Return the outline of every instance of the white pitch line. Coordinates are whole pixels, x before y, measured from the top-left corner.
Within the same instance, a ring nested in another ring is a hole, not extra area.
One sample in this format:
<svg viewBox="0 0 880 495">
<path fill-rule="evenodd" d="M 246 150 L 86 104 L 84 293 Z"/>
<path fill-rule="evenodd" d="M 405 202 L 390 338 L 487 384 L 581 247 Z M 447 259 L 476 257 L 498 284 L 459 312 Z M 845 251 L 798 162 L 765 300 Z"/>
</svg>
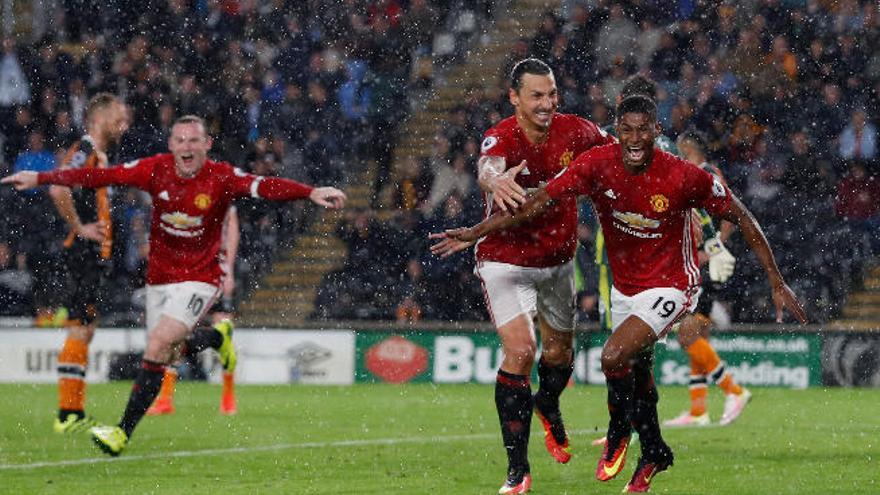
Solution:
<svg viewBox="0 0 880 495">
<path fill-rule="evenodd" d="M 204 457 L 233 454 L 300 449 L 338 447 L 355 447 L 385 445 L 414 444 L 493 439 L 499 437 L 498 433 L 486 433 L 482 434 L 457 435 L 422 437 L 386 438 L 324 442 L 310 442 L 249 447 L 239 447 L 185 451 L 167 452 L 154 454 L 136 455 L 117 457 L 104 457 L 21 464 L 0 464 L 0 471 L 9 470 L 31 470 L 36 469 L 137 461 L 176 458 Z M 591 430 L 570 431 L 571 435 L 594 434 L 598 432 Z"/>
</svg>

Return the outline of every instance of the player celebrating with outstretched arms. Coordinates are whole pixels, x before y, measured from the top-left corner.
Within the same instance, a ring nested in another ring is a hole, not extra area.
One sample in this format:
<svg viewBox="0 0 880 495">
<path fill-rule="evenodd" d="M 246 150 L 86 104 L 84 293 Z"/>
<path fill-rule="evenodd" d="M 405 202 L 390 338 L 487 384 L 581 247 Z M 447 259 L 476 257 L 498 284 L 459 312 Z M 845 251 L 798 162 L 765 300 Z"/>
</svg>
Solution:
<svg viewBox="0 0 880 495">
<path fill-rule="evenodd" d="M 473 227 L 455 229 L 431 236 L 441 241 L 431 247 L 435 254 L 448 255 L 461 249 L 461 244 L 538 218 L 555 203 L 584 195 L 591 199 L 605 235 L 614 281 L 611 304 L 613 332 L 603 348 L 601 362 L 608 390 L 609 423 L 606 448 L 598 463 L 596 477 L 603 481 L 611 480 L 623 469 L 632 424 L 639 434 L 642 451 L 635 473 L 625 489 L 630 492 L 647 492 L 654 475 L 672 465 L 673 453 L 661 436 L 656 407 L 658 396 L 653 377 L 653 345 L 680 318 L 695 307 L 700 281 L 696 249 L 691 226 L 691 208 L 702 208 L 737 225 L 767 273 L 779 322 L 786 307 L 803 323 L 807 322 L 805 312 L 778 270 L 769 245 L 758 224 L 742 203 L 719 181 L 710 174 L 670 154 L 654 149 L 654 140 L 659 132 L 655 105 L 649 98 L 638 95 L 624 99 L 618 106 L 617 132 L 621 142 L 593 149 L 579 156 L 570 166 L 533 195 L 515 214 L 497 213 Z"/>
<path fill-rule="evenodd" d="M 217 162 L 206 158 L 213 142 L 206 132 L 204 121 L 197 116 L 183 116 L 174 123 L 169 140 L 169 153 L 133 161 L 118 167 L 62 170 L 44 173 L 20 172 L 1 180 L 23 190 L 41 184 L 79 185 L 90 188 L 118 185 L 134 186 L 151 193 L 153 205 L 147 277 L 147 343 L 141 368 L 136 378 L 119 426 L 98 426 L 90 429 L 93 440 L 106 453 L 116 456 L 124 449 L 133 431 L 157 395 L 166 365 L 172 362 L 178 348 L 220 292 L 221 268 L 219 258 L 223 220 L 232 200 L 247 195 L 274 200 L 290 200 L 306 198 L 321 206 L 341 209 L 346 199 L 344 192 L 331 187 L 314 188 L 291 180 L 248 174 L 224 162 Z"/>
<path fill-rule="evenodd" d="M 537 218 L 512 228 L 496 231 L 476 244 L 476 272 L 482 282 L 489 312 L 501 340 L 504 358 L 496 379 L 495 399 L 508 461 L 508 476 L 499 493 L 526 493 L 532 485 L 527 450 L 533 408 L 537 410 L 545 431 L 545 447 L 558 462 L 565 463 L 570 460 L 569 445 L 559 407 L 559 396 L 567 384 L 573 370 L 574 284 L 572 260 L 576 245 L 576 199 L 570 198 L 554 205 Z M 511 72 L 509 98 L 516 114 L 501 121 L 485 133 L 478 165 L 479 183 L 487 197 L 487 214 L 519 207 L 525 200 L 526 191 L 540 186 L 564 169 L 575 156 L 588 149 L 612 141 L 593 123 L 572 115 L 556 113 L 558 95 L 553 73 L 545 63 L 533 58 L 518 62 Z M 529 381 L 537 350 L 533 319 L 537 314 L 543 351 L 538 364 L 539 388 L 533 398 Z M 457 243 L 460 250 L 471 246 L 470 242 Z"/>
</svg>

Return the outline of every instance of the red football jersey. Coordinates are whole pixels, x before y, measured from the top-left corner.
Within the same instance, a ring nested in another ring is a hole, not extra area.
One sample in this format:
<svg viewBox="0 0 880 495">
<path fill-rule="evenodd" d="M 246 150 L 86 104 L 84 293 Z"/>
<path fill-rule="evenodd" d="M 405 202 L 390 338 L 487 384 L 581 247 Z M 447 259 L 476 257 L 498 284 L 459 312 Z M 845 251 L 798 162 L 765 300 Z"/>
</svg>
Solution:
<svg viewBox="0 0 880 495">
<path fill-rule="evenodd" d="M 685 291 L 700 285 L 700 273 L 697 260 L 697 249 L 690 223 L 691 208 L 703 208 L 714 215 L 726 211 L 731 201 L 731 194 L 722 182 L 707 172 L 666 152 L 655 149 L 652 161 L 644 172 L 634 176 L 626 171 L 622 162 L 620 145 L 615 144 L 593 149 L 578 157 L 567 170 L 548 184 L 546 190 L 552 199 L 560 199 L 586 195 L 591 199 L 602 227 L 615 286 L 624 295 L 631 296 L 650 288 L 673 287 Z"/>
<path fill-rule="evenodd" d="M 99 187 L 116 184 L 134 186 L 152 195 L 152 211 L 147 278 L 147 284 L 153 285 L 193 281 L 218 284 L 222 274 L 218 258 L 224 217 L 233 199 L 243 196 L 261 197 L 279 200 L 306 198 L 313 188 L 291 180 L 258 176 L 246 173 L 227 163 L 208 160 L 196 176 L 189 178 L 178 177 L 172 154 L 161 154 L 127 163 L 122 166 L 100 169 L 75 169 L 41 173 L 38 180 L 42 183 Z"/>
<path fill-rule="evenodd" d="M 516 182 L 526 190 L 535 189 L 545 184 L 569 165 L 574 158 L 592 147 L 614 142 L 614 138 L 600 130 L 594 123 L 573 115 L 556 113 L 553 118 L 547 139 L 541 144 L 531 144 L 517 123 L 515 116 L 504 119 L 485 133 L 481 152 L 481 156 L 496 156 L 504 158 L 507 168 L 516 167 L 525 159 L 527 165 L 516 178 Z M 529 267 L 545 267 L 559 265 L 573 258 L 576 246 L 577 208 L 576 197 L 568 197 L 554 204 L 540 216 L 519 226 L 493 233 L 480 240 L 475 247 L 477 260 L 494 261 Z M 498 210 L 490 196 L 486 195 L 486 217 Z"/>
</svg>

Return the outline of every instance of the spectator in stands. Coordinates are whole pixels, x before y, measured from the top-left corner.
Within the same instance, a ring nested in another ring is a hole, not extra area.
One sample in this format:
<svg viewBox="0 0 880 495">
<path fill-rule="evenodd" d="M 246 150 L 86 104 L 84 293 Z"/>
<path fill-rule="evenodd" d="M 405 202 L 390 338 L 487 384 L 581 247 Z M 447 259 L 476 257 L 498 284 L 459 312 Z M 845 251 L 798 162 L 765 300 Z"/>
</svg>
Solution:
<svg viewBox="0 0 880 495">
<path fill-rule="evenodd" d="M 867 115 L 863 109 L 857 109 L 852 113 L 850 123 L 843 130 L 839 138 L 839 153 L 840 157 L 846 160 L 852 159 L 857 160 L 872 160 L 877 157 L 878 133 L 877 128 L 871 123 L 867 121 Z"/>
<path fill-rule="evenodd" d="M 55 156 L 52 152 L 46 149 L 45 137 L 42 131 L 34 130 L 28 136 L 28 146 L 27 150 L 19 154 L 14 164 L 14 171 L 35 171 L 39 172 L 48 171 L 54 169 L 56 161 Z"/>
<path fill-rule="evenodd" d="M 532 40 L 531 45 L 531 55 L 541 60 L 549 60 L 556 37 L 559 33 L 559 22 L 554 12 L 550 11 L 546 11 L 542 16 L 538 31 Z"/>
<path fill-rule="evenodd" d="M 416 55 L 424 55 L 430 52 L 433 35 L 437 28 L 437 23 L 439 19 L 438 11 L 426 0 L 410 0 L 409 7 L 402 21 L 402 30 L 403 38 Z"/>
<path fill-rule="evenodd" d="M 477 285 L 473 284 L 473 258 L 468 256 L 454 256 L 443 259 L 428 255 L 423 259 L 424 274 L 427 285 L 432 288 L 431 306 L 426 310 L 432 319 L 449 320 L 460 320 L 464 316 L 469 316 L 474 320 L 479 319 L 482 307 L 479 301 L 482 297 Z M 433 231 L 440 231 L 460 225 L 467 220 L 464 208 L 464 199 L 457 194 L 451 194 L 445 198 L 443 203 L 427 221 Z"/>
<path fill-rule="evenodd" d="M 28 106 L 19 106 L 15 108 L 13 121 L 0 122 L 0 126 L 5 126 L 4 160 L 7 164 L 12 164 L 19 155 L 26 150 L 28 143 L 28 136 L 34 130 L 32 113 Z"/>
<path fill-rule="evenodd" d="M 854 159 L 849 165 L 849 169 L 847 173 L 838 184 L 835 199 L 835 209 L 838 215 L 856 232 L 865 238 L 870 244 L 873 254 L 880 254 L 880 179 L 875 176 L 869 176 L 863 163 Z"/>
<path fill-rule="evenodd" d="M 393 203 L 396 208 L 406 210 L 417 209 L 427 200 L 431 190 L 432 177 L 427 168 L 427 158 L 420 159 L 414 158 L 407 158 L 399 171 L 400 177 L 398 181 L 398 185 L 394 192 L 394 198 Z"/>
<path fill-rule="evenodd" d="M 443 167 L 437 171 L 431 187 L 430 194 L 424 204 L 422 210 L 428 216 L 433 212 L 451 196 L 456 195 L 460 198 L 470 198 L 474 193 L 476 185 L 474 169 L 463 154 L 459 153 L 453 157 L 451 166 Z"/>
<path fill-rule="evenodd" d="M 432 297 L 428 286 L 424 281 L 422 264 L 416 259 L 412 259 L 407 262 L 405 276 L 403 281 L 398 288 L 399 294 L 398 298 L 400 302 L 397 304 L 396 313 L 396 319 L 398 323 L 414 323 L 420 321 L 423 317 L 425 302 L 429 303 Z"/>
<path fill-rule="evenodd" d="M 25 253 L 15 253 L 6 241 L 0 241 L 0 316 L 31 316 L 34 310 L 32 293 L 33 277 L 27 268 L 27 259 Z"/>
<path fill-rule="evenodd" d="M 830 197 L 833 185 L 832 173 L 825 161 L 817 160 L 812 151 L 812 145 L 809 135 L 804 131 L 796 131 L 790 138 L 791 153 L 787 161 L 786 170 L 782 178 L 782 182 L 788 193 L 799 198 L 823 198 Z"/>
<path fill-rule="evenodd" d="M 5 130 L 5 123 L 11 120 L 16 106 L 28 104 L 31 100 L 30 85 L 20 52 L 12 38 L 4 37 L 2 41 L 2 57 L 0 57 L 0 96 L 0 132 Z"/>
<path fill-rule="evenodd" d="M 639 33 L 638 26 L 626 16 L 623 6 L 615 1 L 610 8 L 608 19 L 599 30 L 595 37 L 594 56 L 600 68 L 608 69 L 620 61 L 627 60 L 638 50 L 638 41 Z"/>
</svg>

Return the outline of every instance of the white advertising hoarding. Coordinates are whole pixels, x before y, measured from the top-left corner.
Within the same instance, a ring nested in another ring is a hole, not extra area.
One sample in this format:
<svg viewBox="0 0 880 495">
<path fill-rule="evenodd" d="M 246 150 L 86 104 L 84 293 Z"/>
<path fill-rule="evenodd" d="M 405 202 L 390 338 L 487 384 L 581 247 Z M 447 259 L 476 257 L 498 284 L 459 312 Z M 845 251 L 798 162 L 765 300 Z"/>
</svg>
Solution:
<svg viewBox="0 0 880 495">
<path fill-rule="evenodd" d="M 287 330 L 264 330 L 236 329 L 233 340 L 238 351 L 238 362 L 235 381 L 240 384 L 273 384 L 292 383 L 341 385 L 354 383 L 355 337 L 353 331 Z M 57 356 L 65 337 L 66 329 L 19 328 L 0 331 L 0 382 L 37 383 L 51 383 L 57 380 Z M 91 384 L 108 381 L 109 364 L 115 356 L 133 351 L 141 352 L 145 342 L 144 329 L 98 329 L 90 346 L 87 379 Z M 213 352 L 207 351 L 204 361 L 214 381 L 219 380 L 219 366 Z"/>
</svg>

